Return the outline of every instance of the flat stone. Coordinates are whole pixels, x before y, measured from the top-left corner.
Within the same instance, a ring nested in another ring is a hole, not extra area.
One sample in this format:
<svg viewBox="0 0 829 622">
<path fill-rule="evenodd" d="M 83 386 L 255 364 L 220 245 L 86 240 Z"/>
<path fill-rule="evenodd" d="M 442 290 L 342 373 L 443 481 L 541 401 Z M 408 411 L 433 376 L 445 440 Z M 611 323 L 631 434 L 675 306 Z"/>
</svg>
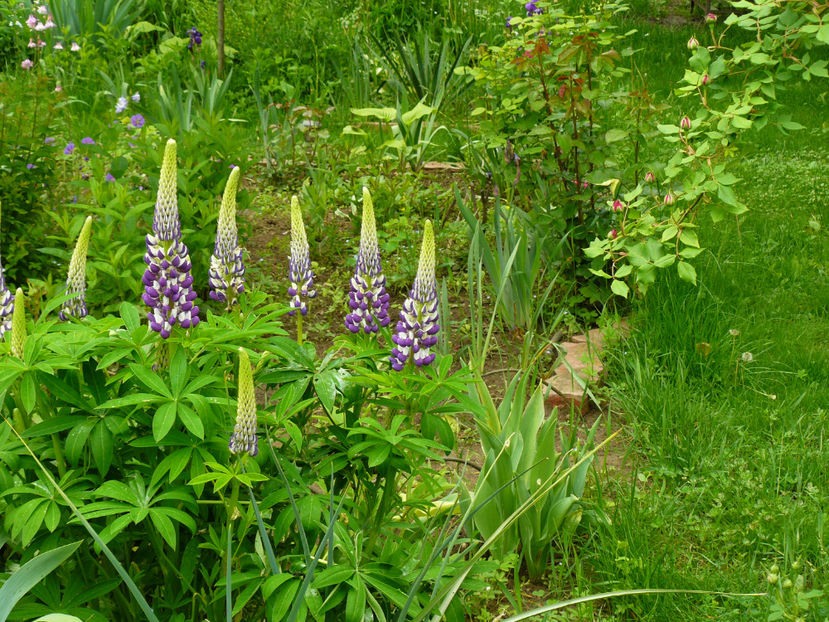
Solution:
<svg viewBox="0 0 829 622">
<path fill-rule="evenodd" d="M 546 393 L 546 401 L 549 406 L 568 411 L 572 409 L 582 414 L 590 410 L 592 400 L 587 394 L 586 389 L 594 389 L 602 382 L 603 366 L 600 356 L 604 343 L 601 329 L 595 328 L 584 334 L 574 336 L 570 341 L 559 344 L 564 360 L 555 370 L 552 376 L 544 381 Z M 624 333 L 627 329 L 627 324 L 623 319 L 618 329 Z"/>
</svg>

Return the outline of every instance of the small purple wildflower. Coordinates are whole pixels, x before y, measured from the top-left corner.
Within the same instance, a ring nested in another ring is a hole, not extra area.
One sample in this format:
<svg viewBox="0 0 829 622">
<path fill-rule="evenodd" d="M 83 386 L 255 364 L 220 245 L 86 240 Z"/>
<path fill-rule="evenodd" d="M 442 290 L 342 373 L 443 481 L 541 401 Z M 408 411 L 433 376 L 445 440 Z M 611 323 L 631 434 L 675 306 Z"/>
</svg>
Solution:
<svg viewBox="0 0 829 622">
<path fill-rule="evenodd" d="M 53 137 L 47 137 L 44 139 L 44 143 L 47 144 L 52 144 L 55 142 L 55 138 Z"/>
<path fill-rule="evenodd" d="M 113 182 L 115 181 L 115 177 L 110 173 L 107 173 L 105 177 L 105 181 L 109 182 Z"/>
<path fill-rule="evenodd" d="M 145 122 L 144 117 L 140 114 L 135 114 L 130 119 L 131 124 L 134 128 L 139 129 L 144 126 Z"/>
<path fill-rule="evenodd" d="M 141 98 L 139 92 L 135 92 L 130 98 L 133 102 L 137 103 L 141 101 L 140 100 Z"/>
<path fill-rule="evenodd" d="M 530 16 L 543 14 L 543 9 L 537 6 L 538 0 L 530 0 L 525 4 L 525 8 L 528 17 Z"/>
<path fill-rule="evenodd" d="M 95 141 L 90 137 L 84 137 L 81 141 L 82 144 L 89 145 L 94 145 Z"/>
<path fill-rule="evenodd" d="M 190 41 L 187 48 L 192 51 L 195 46 L 200 46 L 202 42 L 202 34 L 194 27 L 188 32 L 190 37 Z"/>
<path fill-rule="evenodd" d="M 26 166 L 26 168 L 30 170 L 36 168 L 34 164 L 32 163 L 27 163 Z"/>
<path fill-rule="evenodd" d="M 74 143 L 70 141 L 66 146 L 64 150 L 64 155 L 68 155 L 72 154 L 75 149 L 75 145 Z"/>
</svg>

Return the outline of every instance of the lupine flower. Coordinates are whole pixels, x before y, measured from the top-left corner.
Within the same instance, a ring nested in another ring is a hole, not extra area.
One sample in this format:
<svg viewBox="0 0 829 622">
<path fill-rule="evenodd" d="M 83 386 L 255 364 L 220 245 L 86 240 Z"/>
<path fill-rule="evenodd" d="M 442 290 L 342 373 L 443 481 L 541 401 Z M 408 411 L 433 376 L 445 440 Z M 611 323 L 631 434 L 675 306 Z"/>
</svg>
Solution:
<svg viewBox="0 0 829 622">
<path fill-rule="evenodd" d="M 313 284 L 314 273 L 311 269 L 310 254 L 298 198 L 294 194 L 291 205 L 291 231 L 289 273 L 290 286 L 288 292 L 291 297 L 289 315 L 294 315 L 297 309 L 304 317 L 308 310 L 306 299 L 314 298 L 316 294 Z"/>
<path fill-rule="evenodd" d="M 115 109 L 116 114 L 120 114 L 124 112 L 127 108 L 128 102 L 127 98 L 122 96 L 118 98 Z"/>
<path fill-rule="evenodd" d="M 81 49 L 80 45 L 76 42 L 73 42 L 71 45 L 70 49 L 72 52 L 76 52 L 81 50 Z"/>
<path fill-rule="evenodd" d="M 81 141 L 82 144 L 89 145 L 94 145 L 95 141 L 90 137 L 84 137 Z"/>
<path fill-rule="evenodd" d="M 655 176 L 653 172 L 650 171 L 646 173 L 645 177 L 645 181 L 649 183 L 653 183 L 655 180 Z"/>
<path fill-rule="evenodd" d="M 56 42 L 53 47 L 54 50 L 64 50 L 62 42 L 58 41 L 60 42 Z"/>
<path fill-rule="evenodd" d="M 256 456 L 258 452 L 257 421 L 257 415 L 251 365 L 247 354 L 244 349 L 239 347 L 239 364 L 237 406 L 237 415 L 233 433 L 230 438 L 229 446 L 230 452 L 234 454 L 246 452 L 251 456 Z"/>
<path fill-rule="evenodd" d="M 135 114 L 130 119 L 131 124 L 134 128 L 139 129 L 144 126 L 145 122 L 144 117 L 140 114 Z"/>
<path fill-rule="evenodd" d="M 12 335 L 11 346 L 11 354 L 21 360 L 23 359 L 24 347 L 26 340 L 25 300 L 22 289 L 18 287 L 15 292 L 11 328 Z"/>
<path fill-rule="evenodd" d="M 435 275 L 435 245 L 431 222 L 428 219 L 425 223 L 417 274 L 408 298 L 404 302 L 396 329 L 396 333 L 391 338 L 396 345 L 392 350 L 390 360 L 393 370 L 401 371 L 411 356 L 417 366 L 429 365 L 434 359 L 436 354 L 430 352 L 430 348 L 437 343 L 437 334 L 439 330 L 438 315 L 437 285 Z"/>
<path fill-rule="evenodd" d="M 0 338 L 3 338 L 4 334 L 12 328 L 12 316 L 14 308 L 14 296 L 8 288 L 6 283 L 1 260 L 0 263 Z"/>
<path fill-rule="evenodd" d="M 199 322 L 199 308 L 194 304 L 196 293 L 193 288 L 193 278 L 190 274 L 191 266 L 186 245 L 181 240 L 181 230 L 177 206 L 176 159 L 176 141 L 169 139 L 165 149 L 153 222 L 153 232 L 146 236 L 146 251 L 144 259 L 147 266 L 143 279 L 145 290 L 142 298 L 150 308 L 148 315 L 149 327 L 166 339 L 170 336 L 173 325 L 177 323 L 185 329 L 196 326 Z"/>
<path fill-rule="evenodd" d="M 699 42 L 696 38 L 692 36 L 687 42 L 687 46 L 689 50 L 693 50 L 699 46 Z"/>
<path fill-rule="evenodd" d="M 357 333 L 362 328 L 366 334 L 377 332 L 380 326 L 386 327 L 390 321 L 388 313 L 389 299 L 385 286 L 386 280 L 382 272 L 373 205 L 368 189 L 363 187 L 363 209 L 360 244 L 354 275 L 351 279 L 351 287 L 349 305 L 351 311 L 345 318 L 346 327 L 353 333 Z"/>
<path fill-rule="evenodd" d="M 223 302 L 228 302 L 230 306 L 237 302 L 236 297 L 244 291 L 244 280 L 245 268 L 242 251 L 238 243 L 238 233 L 236 219 L 236 196 L 240 175 L 240 169 L 236 166 L 231 172 L 225 188 L 217 225 L 217 233 L 209 270 L 210 295 L 211 299 Z"/>
<path fill-rule="evenodd" d="M 25 70 L 30 70 L 34 63 L 28 58 L 21 62 L 21 68 Z"/>
<path fill-rule="evenodd" d="M 65 301 L 59 314 L 60 319 L 65 321 L 71 316 L 79 319 L 84 317 L 89 313 L 85 302 L 86 280 L 86 263 L 87 253 L 91 232 L 92 217 L 90 215 L 85 221 L 78 237 L 74 251 L 71 257 L 66 284 L 66 293 L 74 296 L 70 299 Z"/>
<path fill-rule="evenodd" d="M 74 143 L 70 141 L 66 146 L 64 150 L 64 155 L 69 155 L 73 152 L 75 148 L 75 144 Z"/>
<path fill-rule="evenodd" d="M 140 102 L 140 94 L 137 92 L 135 92 L 130 98 L 133 102 L 137 103 Z"/>
<path fill-rule="evenodd" d="M 689 117 L 686 116 L 681 119 L 680 123 L 680 127 L 683 129 L 690 129 L 691 127 L 691 121 Z"/>
</svg>

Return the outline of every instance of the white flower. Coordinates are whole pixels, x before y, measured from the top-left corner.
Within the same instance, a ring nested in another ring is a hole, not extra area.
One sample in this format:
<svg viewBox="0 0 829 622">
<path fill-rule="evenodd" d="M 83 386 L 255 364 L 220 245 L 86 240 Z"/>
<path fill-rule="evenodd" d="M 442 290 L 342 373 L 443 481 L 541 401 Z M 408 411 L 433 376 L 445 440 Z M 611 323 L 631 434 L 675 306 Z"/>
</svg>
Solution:
<svg viewBox="0 0 829 622">
<path fill-rule="evenodd" d="M 74 52 L 80 51 L 81 47 L 80 46 L 77 42 L 73 42 L 70 48 L 71 51 Z"/>
<path fill-rule="evenodd" d="M 140 102 L 140 94 L 137 92 L 133 94 L 130 99 L 134 102 L 136 103 Z"/>
<path fill-rule="evenodd" d="M 64 50 L 62 42 L 56 42 L 53 47 L 53 49 L 58 50 Z"/>
<path fill-rule="evenodd" d="M 128 105 L 128 101 L 127 98 L 122 96 L 118 98 L 117 103 L 114 111 L 118 114 L 123 113 L 126 109 Z"/>
<path fill-rule="evenodd" d="M 37 12 L 42 15 L 46 15 L 48 12 L 48 8 L 46 5 L 42 5 L 37 8 Z"/>
</svg>

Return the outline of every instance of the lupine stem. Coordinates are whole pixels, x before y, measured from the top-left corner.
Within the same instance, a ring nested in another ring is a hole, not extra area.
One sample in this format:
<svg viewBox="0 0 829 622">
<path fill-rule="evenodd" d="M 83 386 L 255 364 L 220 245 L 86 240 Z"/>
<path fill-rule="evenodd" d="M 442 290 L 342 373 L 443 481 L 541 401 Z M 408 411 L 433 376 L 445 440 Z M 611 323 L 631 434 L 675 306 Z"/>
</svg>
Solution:
<svg viewBox="0 0 829 622">
<path fill-rule="evenodd" d="M 301 313 L 296 313 L 297 321 L 297 343 L 302 346 L 303 340 L 303 317 Z"/>
</svg>

